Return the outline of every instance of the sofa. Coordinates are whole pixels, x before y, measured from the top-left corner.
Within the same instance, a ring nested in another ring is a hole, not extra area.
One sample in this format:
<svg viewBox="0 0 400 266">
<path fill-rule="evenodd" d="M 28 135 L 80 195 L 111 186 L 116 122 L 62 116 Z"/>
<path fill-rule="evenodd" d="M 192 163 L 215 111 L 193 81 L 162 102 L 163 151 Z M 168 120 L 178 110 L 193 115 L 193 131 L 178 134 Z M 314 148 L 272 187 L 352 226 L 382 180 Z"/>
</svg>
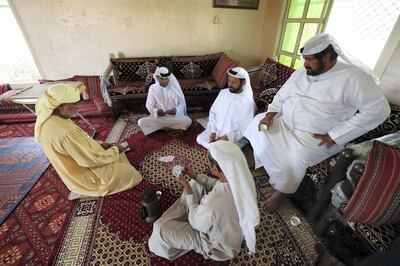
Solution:
<svg viewBox="0 0 400 266">
<path fill-rule="evenodd" d="M 80 81 L 84 83 L 87 89 L 89 99 L 80 101 L 77 105 L 78 112 L 84 116 L 111 115 L 111 110 L 105 103 L 100 88 L 100 76 L 85 76 L 77 75 L 73 77 L 59 80 L 39 80 L 39 83 L 70 81 Z M 34 121 L 36 120 L 36 116 L 25 108 L 23 105 L 11 103 L 6 100 L 11 92 L 11 88 L 8 84 L 0 85 L 0 122 L 4 123 L 11 122 L 21 122 Z M 28 105 L 28 107 L 34 110 L 34 105 Z"/>
<path fill-rule="evenodd" d="M 157 66 L 163 66 L 168 68 L 175 76 L 179 82 L 185 96 L 187 104 L 189 110 L 200 109 L 204 109 L 208 110 L 214 100 L 221 89 L 225 87 L 227 82 L 227 76 L 226 72 L 229 68 L 237 66 L 238 62 L 230 58 L 223 51 L 218 53 L 194 56 L 162 56 L 134 58 L 114 58 L 110 59 L 111 69 L 112 70 L 108 80 L 109 85 L 107 89 L 112 102 L 112 109 L 115 117 L 126 111 L 131 111 L 144 110 L 144 107 L 149 87 L 154 83 L 152 76 Z"/>
<path fill-rule="evenodd" d="M 330 198 L 329 189 L 332 187 L 331 180 L 346 164 L 350 160 L 347 154 L 339 153 L 316 165 L 309 168 L 297 192 L 289 197 L 297 207 L 306 214 L 311 224 L 316 224 L 321 217 L 321 210 L 323 207 L 316 208 L 315 205 L 322 201 L 325 196 Z M 400 235 L 400 225 L 388 225 L 376 227 L 368 224 L 356 223 L 351 227 L 346 223 L 341 223 L 347 227 L 347 234 L 352 234 L 356 238 L 351 240 L 361 241 L 363 244 L 355 243 L 353 247 L 366 249 L 367 253 L 371 251 L 375 252 L 389 249 L 391 242 L 396 235 Z M 272 102 L 274 96 L 294 71 L 294 69 L 281 64 L 269 58 L 265 62 L 261 67 L 260 82 L 255 97 L 259 112 L 267 110 L 268 104 Z M 355 144 L 363 142 L 387 135 L 400 130 L 400 106 L 391 105 L 391 114 L 381 125 L 351 142 Z M 337 233 L 336 229 L 329 230 L 328 228 L 324 228 L 324 232 L 332 232 Z M 339 165 L 335 167 L 339 159 Z M 336 179 L 332 181 L 336 184 Z"/>
</svg>

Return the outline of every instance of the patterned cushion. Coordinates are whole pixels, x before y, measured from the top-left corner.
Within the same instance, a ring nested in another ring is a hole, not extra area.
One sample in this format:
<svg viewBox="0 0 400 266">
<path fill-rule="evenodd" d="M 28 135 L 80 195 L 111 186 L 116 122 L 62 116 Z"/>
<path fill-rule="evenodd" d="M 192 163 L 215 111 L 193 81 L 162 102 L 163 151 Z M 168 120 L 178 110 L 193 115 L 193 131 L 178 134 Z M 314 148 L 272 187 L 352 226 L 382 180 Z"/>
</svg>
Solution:
<svg viewBox="0 0 400 266">
<path fill-rule="evenodd" d="M 100 76 L 83 76 L 77 75 L 73 77 L 74 82 L 75 81 L 78 81 L 83 82 L 86 87 L 87 91 L 89 95 L 89 99 L 93 99 L 97 98 L 102 97 L 102 95 L 100 85 Z"/>
<path fill-rule="evenodd" d="M 192 79 L 205 78 L 210 77 L 213 70 L 218 61 L 223 54 L 222 52 L 218 53 L 199 56 L 176 56 L 171 58 L 173 69 L 172 71 L 178 80 L 183 79 Z"/>
<path fill-rule="evenodd" d="M 394 105 L 390 105 L 391 109 L 391 113 L 389 116 L 384 122 L 374 129 L 356 139 L 351 142 L 353 143 L 359 143 L 380 137 L 397 131 L 400 130 L 400 106 Z"/>
<path fill-rule="evenodd" d="M 262 68 L 261 73 L 260 85 L 261 89 L 271 88 L 276 87 L 281 87 L 291 75 L 295 70 L 296 69 L 291 68 L 273 60 L 274 59 L 267 58 Z"/>
<path fill-rule="evenodd" d="M 111 86 L 111 94 L 116 95 L 120 94 L 121 95 L 133 94 L 140 93 L 145 93 L 147 90 L 145 85 L 145 81 L 136 81 L 132 82 L 120 82 L 119 84 Z"/>
<path fill-rule="evenodd" d="M 209 91 L 209 89 L 204 87 L 205 82 L 210 82 L 210 86 L 212 86 L 212 81 L 208 79 L 202 78 L 204 79 L 183 79 L 179 80 L 179 83 L 181 87 L 182 91 Z M 211 90 L 214 90 L 219 88 L 214 86 Z"/>
<path fill-rule="evenodd" d="M 160 61 L 160 57 L 150 57 L 146 58 L 124 58 L 110 59 L 113 66 L 113 72 L 116 83 L 117 84 L 121 82 L 128 82 L 132 81 L 145 80 L 149 72 L 154 66 L 158 65 Z"/>
<path fill-rule="evenodd" d="M 214 80 L 218 85 L 219 88 L 225 88 L 227 81 L 228 77 L 227 76 L 227 70 L 230 68 L 238 66 L 238 62 L 230 58 L 226 55 L 224 53 L 218 61 L 211 74 L 211 75 Z"/>
<path fill-rule="evenodd" d="M 400 150 L 396 147 L 389 145 L 379 141 L 374 141 L 373 146 L 368 156 L 367 163 L 363 174 L 357 185 L 355 190 L 343 213 L 344 217 L 349 221 L 362 223 L 379 225 L 384 224 L 391 224 L 400 221 Z"/>
</svg>

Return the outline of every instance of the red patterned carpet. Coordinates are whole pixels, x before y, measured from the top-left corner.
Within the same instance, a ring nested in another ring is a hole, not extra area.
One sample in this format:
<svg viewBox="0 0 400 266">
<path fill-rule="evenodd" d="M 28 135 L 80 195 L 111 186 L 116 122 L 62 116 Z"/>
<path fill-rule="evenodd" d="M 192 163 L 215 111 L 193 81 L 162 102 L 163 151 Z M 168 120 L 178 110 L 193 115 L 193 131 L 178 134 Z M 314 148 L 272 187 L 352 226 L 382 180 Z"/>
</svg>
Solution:
<svg viewBox="0 0 400 266">
<path fill-rule="evenodd" d="M 4 222 L 0 228 L 0 265 L 48 265 L 53 251 L 57 246 L 65 228 L 65 223 L 69 218 L 74 206 L 76 202 L 67 200 L 69 192 L 53 168 L 49 167 L 32 189 L 14 211 Z M 19 136 L 33 136 L 33 129 L 34 123 L 19 123 L 17 124 L 4 124 L 0 125 L 0 131 L 1 137 L 6 136 L 14 137 Z M 95 138 L 104 140 L 115 123 L 114 119 L 108 118 L 89 118 L 89 120 L 96 129 L 98 133 Z M 81 121 L 77 123 L 81 126 Z"/>
<path fill-rule="evenodd" d="M 178 156 L 182 160 L 189 161 L 196 171 L 207 171 L 205 150 L 199 147 L 195 142 L 195 136 L 203 130 L 198 123 L 194 123 L 186 133 L 159 132 L 146 137 L 137 128 L 137 121 L 140 116 L 132 116 L 119 119 L 109 136 L 108 141 L 122 141 L 126 139 L 135 149 L 127 154 L 130 161 L 142 174 L 145 180 L 135 188 L 118 194 L 102 198 L 80 199 L 74 207 L 72 213 L 58 249 L 54 254 L 53 265 L 69 264 L 74 265 L 194 265 L 309 265 L 314 263 L 316 258 L 315 245 L 315 238 L 310 227 L 302 216 L 289 202 L 285 202 L 281 209 L 275 213 L 267 213 L 260 209 L 261 221 L 257 231 L 257 252 L 250 256 L 245 249 L 235 258 L 230 261 L 219 263 L 207 260 L 192 251 L 172 262 L 156 256 L 148 251 L 147 242 L 153 226 L 140 219 L 140 208 L 139 197 L 141 192 L 148 187 L 152 187 L 162 192 L 162 210 L 168 208 L 179 196 L 181 192 L 168 166 L 159 161 L 160 157 L 170 155 Z M 265 174 L 254 174 L 259 196 L 271 193 L 272 189 L 268 184 L 265 178 Z M 298 216 L 302 222 L 298 227 L 291 226 L 289 220 L 292 215 Z"/>
</svg>

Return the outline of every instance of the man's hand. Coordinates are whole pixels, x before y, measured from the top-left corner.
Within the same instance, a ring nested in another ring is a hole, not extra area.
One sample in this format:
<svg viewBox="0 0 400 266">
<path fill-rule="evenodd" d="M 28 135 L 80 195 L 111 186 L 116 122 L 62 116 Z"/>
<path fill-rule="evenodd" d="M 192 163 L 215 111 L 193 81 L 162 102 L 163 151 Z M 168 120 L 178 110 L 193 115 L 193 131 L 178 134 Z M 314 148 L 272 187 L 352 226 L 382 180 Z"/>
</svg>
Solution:
<svg viewBox="0 0 400 266">
<path fill-rule="evenodd" d="M 260 128 L 260 125 L 263 124 L 267 125 L 268 127 L 268 128 L 272 125 L 274 116 L 278 113 L 275 112 L 269 112 L 271 113 L 267 113 L 264 118 L 261 119 L 259 124 L 258 128 Z"/>
<path fill-rule="evenodd" d="M 129 147 L 130 146 L 125 146 L 118 144 L 116 144 L 117 147 L 119 151 L 119 153 L 121 153 L 128 149 Z"/>
<path fill-rule="evenodd" d="M 229 141 L 228 137 L 226 136 L 228 135 L 224 135 L 219 137 L 215 140 L 224 140 Z"/>
<path fill-rule="evenodd" d="M 184 166 L 186 167 L 182 170 L 182 174 L 184 174 L 188 176 L 192 179 L 196 180 L 197 174 L 192 167 L 188 166 Z"/>
<path fill-rule="evenodd" d="M 176 113 L 176 108 L 175 107 L 171 109 L 167 111 L 166 110 L 166 114 L 171 115 L 175 115 Z"/>
<path fill-rule="evenodd" d="M 166 114 L 166 112 L 164 110 L 160 109 L 157 110 L 157 115 L 160 116 L 165 116 Z"/>
<path fill-rule="evenodd" d="M 327 134 L 325 135 L 317 134 L 313 134 L 313 137 L 317 139 L 320 139 L 321 141 L 319 145 L 320 146 L 325 145 L 325 143 L 328 149 L 332 146 L 334 142 L 331 137 Z"/>
<path fill-rule="evenodd" d="M 112 148 L 110 147 L 117 145 L 114 143 L 101 143 L 102 148 L 106 150 L 110 148 Z"/>
<path fill-rule="evenodd" d="M 209 141 L 212 142 L 216 141 L 217 140 L 217 136 L 216 133 L 211 133 L 209 137 Z"/>
</svg>

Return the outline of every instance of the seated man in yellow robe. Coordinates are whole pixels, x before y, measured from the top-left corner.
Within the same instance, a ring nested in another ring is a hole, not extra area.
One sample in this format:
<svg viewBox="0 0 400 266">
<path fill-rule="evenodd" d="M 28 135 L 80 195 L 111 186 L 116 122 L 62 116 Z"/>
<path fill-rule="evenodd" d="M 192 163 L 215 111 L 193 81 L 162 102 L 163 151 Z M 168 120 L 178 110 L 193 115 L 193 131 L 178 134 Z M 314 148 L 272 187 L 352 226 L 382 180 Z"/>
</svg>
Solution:
<svg viewBox="0 0 400 266">
<path fill-rule="evenodd" d="M 104 196 L 120 192 L 131 188 L 139 183 L 142 179 L 141 175 L 129 162 L 124 152 L 125 148 L 120 145 L 114 145 L 95 140 L 80 128 L 70 119 L 76 115 L 76 108 L 75 103 L 79 101 L 81 92 L 79 89 L 66 84 L 57 84 L 48 88 L 46 92 L 38 98 L 36 105 L 36 112 L 37 118 L 35 126 L 35 138 L 37 142 L 41 144 L 47 157 L 65 184 L 71 192 L 69 199 L 73 199 L 88 196 Z"/>
</svg>

